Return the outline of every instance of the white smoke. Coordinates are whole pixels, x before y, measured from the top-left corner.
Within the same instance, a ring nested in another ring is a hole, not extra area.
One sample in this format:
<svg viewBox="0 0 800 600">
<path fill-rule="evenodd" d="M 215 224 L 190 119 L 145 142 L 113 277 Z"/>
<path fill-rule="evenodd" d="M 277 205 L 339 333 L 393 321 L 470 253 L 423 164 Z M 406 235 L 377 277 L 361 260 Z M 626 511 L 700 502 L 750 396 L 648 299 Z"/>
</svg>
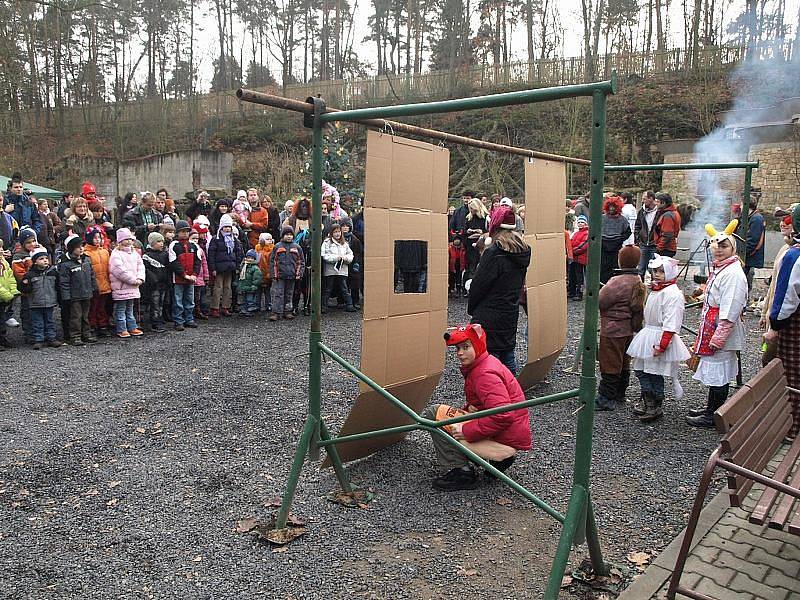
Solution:
<svg viewBox="0 0 800 600">
<path fill-rule="evenodd" d="M 732 72 L 729 78 L 730 89 L 734 95 L 730 109 L 723 116 L 722 123 L 712 132 L 696 142 L 694 146 L 695 160 L 699 162 L 739 162 L 748 160 L 748 152 L 753 135 L 749 128 L 738 128 L 734 126 L 748 120 L 746 114 L 738 111 L 772 106 L 784 99 L 774 82 L 779 78 L 785 81 L 800 77 L 800 62 L 783 60 L 783 40 L 776 40 L 770 48 L 761 48 L 761 54 L 765 59 L 750 59 L 739 64 Z M 740 202 L 744 182 L 745 170 L 731 170 L 687 171 L 687 180 L 692 183 L 701 204 L 688 229 L 701 231 L 707 222 L 719 229 L 727 225 L 731 217 L 731 204 Z M 725 181 L 731 182 L 724 186 Z"/>
</svg>

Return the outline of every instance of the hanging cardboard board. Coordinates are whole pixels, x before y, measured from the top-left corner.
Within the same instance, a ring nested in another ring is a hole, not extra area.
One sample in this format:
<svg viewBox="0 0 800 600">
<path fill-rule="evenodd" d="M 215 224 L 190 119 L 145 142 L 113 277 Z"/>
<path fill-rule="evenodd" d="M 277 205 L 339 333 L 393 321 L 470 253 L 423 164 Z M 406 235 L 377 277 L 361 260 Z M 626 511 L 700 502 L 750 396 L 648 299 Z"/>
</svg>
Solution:
<svg viewBox="0 0 800 600">
<path fill-rule="evenodd" d="M 522 388 L 526 390 L 543 380 L 563 349 L 566 341 L 566 330 L 567 322 L 564 220 L 564 200 L 566 196 L 566 164 L 541 160 L 528 160 L 525 165 L 525 206 L 526 210 L 525 241 L 532 247 L 532 260 L 526 276 L 526 285 L 528 309 L 528 354 L 527 359 L 517 378 Z"/>
<path fill-rule="evenodd" d="M 446 351 L 442 336 L 447 324 L 447 202 L 449 171 L 449 151 L 438 146 L 370 131 L 367 138 L 364 226 L 365 232 L 364 308 L 362 330 L 361 371 L 416 412 L 427 405 L 443 371 Z M 412 423 L 409 417 L 367 386 L 360 384 L 360 393 L 339 434 L 342 436 Z M 347 461 L 365 457 L 404 438 L 406 433 L 368 439 L 337 446 L 342 460 Z M 403 251 L 411 247 L 419 259 L 416 265 Z"/>
</svg>

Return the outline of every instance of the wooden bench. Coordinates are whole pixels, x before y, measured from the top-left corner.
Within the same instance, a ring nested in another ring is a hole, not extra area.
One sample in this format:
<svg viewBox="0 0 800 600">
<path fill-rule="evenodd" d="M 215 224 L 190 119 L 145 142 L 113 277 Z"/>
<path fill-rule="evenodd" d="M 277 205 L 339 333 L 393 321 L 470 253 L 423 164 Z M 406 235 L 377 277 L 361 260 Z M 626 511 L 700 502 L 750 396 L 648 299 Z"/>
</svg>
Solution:
<svg viewBox="0 0 800 600">
<path fill-rule="evenodd" d="M 749 517 L 749 522 L 800 535 L 800 436 L 790 444 L 771 477 L 762 473 L 784 442 L 792 421 L 786 380 L 781 360 L 774 359 L 754 377 L 738 390 L 714 415 L 716 429 L 722 436 L 720 444 L 711 455 L 704 469 L 687 527 L 671 578 L 667 596 L 671 600 L 678 594 L 701 600 L 715 600 L 708 596 L 680 586 L 680 580 L 691 546 L 705 497 L 714 472 L 718 467 L 727 471 L 727 486 L 731 506 L 740 508 L 755 482 L 766 486 Z"/>
</svg>

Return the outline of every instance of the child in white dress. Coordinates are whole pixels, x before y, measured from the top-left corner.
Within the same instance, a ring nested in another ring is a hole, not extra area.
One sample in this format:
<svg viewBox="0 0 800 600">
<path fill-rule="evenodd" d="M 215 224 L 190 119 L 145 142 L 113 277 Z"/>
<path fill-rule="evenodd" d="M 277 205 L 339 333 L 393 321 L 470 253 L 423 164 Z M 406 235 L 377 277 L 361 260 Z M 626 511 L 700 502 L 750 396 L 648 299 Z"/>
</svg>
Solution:
<svg viewBox="0 0 800 600">
<path fill-rule="evenodd" d="M 651 288 L 644 310 L 644 328 L 635 335 L 627 351 L 633 359 L 632 366 L 640 383 L 642 400 L 632 409 L 642 423 L 653 422 L 663 415 L 662 407 L 665 395 L 664 388 L 664 376 L 671 377 L 676 398 L 682 397 L 683 393 L 678 377 L 678 364 L 690 358 L 691 354 L 679 335 L 685 313 L 685 303 L 683 294 L 676 284 L 679 270 L 677 259 L 656 255 L 648 264 L 652 279 Z"/>
</svg>

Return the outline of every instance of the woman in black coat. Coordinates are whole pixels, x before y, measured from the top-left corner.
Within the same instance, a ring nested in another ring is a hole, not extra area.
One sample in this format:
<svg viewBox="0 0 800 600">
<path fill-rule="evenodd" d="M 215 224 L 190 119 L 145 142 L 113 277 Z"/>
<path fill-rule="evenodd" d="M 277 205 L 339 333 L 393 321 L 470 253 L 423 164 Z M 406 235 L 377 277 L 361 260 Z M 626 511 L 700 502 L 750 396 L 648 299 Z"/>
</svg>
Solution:
<svg viewBox="0 0 800 600">
<path fill-rule="evenodd" d="M 471 323 L 480 323 L 486 332 L 488 351 L 506 365 L 512 373 L 516 374 L 515 348 L 519 313 L 519 301 L 531 255 L 531 249 L 514 230 L 516 226 L 515 217 L 511 209 L 504 208 L 495 212 L 490 227 L 491 243 L 482 255 L 470 285 L 467 311 L 472 317 Z"/>
</svg>

